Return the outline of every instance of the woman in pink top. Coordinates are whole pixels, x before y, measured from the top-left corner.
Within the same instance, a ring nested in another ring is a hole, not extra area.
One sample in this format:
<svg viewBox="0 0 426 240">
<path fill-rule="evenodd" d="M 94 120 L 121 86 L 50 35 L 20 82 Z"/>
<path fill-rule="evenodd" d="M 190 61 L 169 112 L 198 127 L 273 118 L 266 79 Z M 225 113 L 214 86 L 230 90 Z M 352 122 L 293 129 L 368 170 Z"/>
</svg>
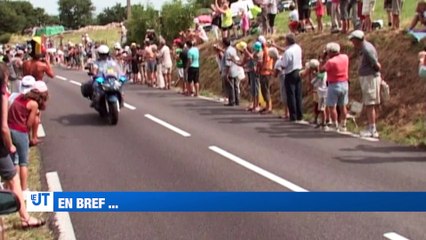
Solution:
<svg viewBox="0 0 426 240">
<path fill-rule="evenodd" d="M 321 0 L 317 0 L 316 3 L 315 10 L 317 18 L 318 30 L 318 32 L 322 32 L 323 30 L 323 26 L 322 17 L 324 16 L 325 12 L 325 7 Z"/>
<path fill-rule="evenodd" d="M 247 11 L 243 8 L 240 9 L 241 19 L 241 29 L 243 33 L 243 36 L 248 36 L 248 32 L 250 27 L 250 22 L 249 17 Z"/>
<path fill-rule="evenodd" d="M 29 137 L 30 129 L 34 126 L 39 110 L 44 110 L 48 95 L 46 84 L 42 81 L 37 81 L 32 89 L 16 97 L 10 104 L 8 115 L 8 123 L 10 130 L 13 144 L 16 146 L 16 153 L 11 154 L 12 159 L 17 167 L 21 181 L 21 186 L 24 191 L 28 191 L 27 180 L 28 176 L 29 144 L 30 142 Z"/>
<path fill-rule="evenodd" d="M 348 82 L 349 78 L 349 59 L 347 55 L 340 53 L 340 44 L 331 42 L 327 44 L 325 53 L 321 60 L 322 62 L 321 72 L 327 72 L 327 77 L 328 87 L 326 104 L 330 111 L 332 120 L 337 131 L 345 132 L 347 131 L 346 124 L 347 109 L 346 106 L 349 101 L 349 86 Z M 337 109 L 338 105 L 340 109 L 340 127 L 339 125 Z"/>
</svg>

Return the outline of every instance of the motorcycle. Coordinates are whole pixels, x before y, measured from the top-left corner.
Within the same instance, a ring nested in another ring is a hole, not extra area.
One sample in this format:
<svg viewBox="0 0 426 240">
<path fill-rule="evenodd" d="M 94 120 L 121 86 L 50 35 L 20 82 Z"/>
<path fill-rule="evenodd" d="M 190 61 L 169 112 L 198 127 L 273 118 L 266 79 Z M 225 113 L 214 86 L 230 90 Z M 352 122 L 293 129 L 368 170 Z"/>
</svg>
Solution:
<svg viewBox="0 0 426 240">
<path fill-rule="evenodd" d="M 112 75 L 102 75 L 93 77 L 91 73 L 87 74 L 95 79 L 93 79 L 86 83 L 81 86 L 81 90 L 83 97 L 88 98 L 93 102 L 93 106 L 99 113 L 102 118 L 107 118 L 108 122 L 112 125 L 117 125 L 118 122 L 120 109 L 124 107 L 124 102 L 122 94 L 122 88 L 127 79 L 125 76 L 118 78 Z M 98 84 L 97 90 L 93 89 L 93 80 Z M 96 101 L 93 101 L 93 97 L 95 97 Z"/>
</svg>

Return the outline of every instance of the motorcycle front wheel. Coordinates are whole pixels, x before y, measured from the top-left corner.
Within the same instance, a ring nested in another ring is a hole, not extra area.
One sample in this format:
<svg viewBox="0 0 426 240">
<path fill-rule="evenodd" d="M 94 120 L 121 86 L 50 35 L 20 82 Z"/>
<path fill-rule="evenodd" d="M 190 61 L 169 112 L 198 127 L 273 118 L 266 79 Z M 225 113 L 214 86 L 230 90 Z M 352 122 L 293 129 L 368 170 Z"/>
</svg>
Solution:
<svg viewBox="0 0 426 240">
<path fill-rule="evenodd" d="M 117 125 L 119 117 L 119 102 L 117 101 L 113 101 L 115 102 L 108 102 L 109 112 L 109 121 L 111 125 Z"/>
</svg>

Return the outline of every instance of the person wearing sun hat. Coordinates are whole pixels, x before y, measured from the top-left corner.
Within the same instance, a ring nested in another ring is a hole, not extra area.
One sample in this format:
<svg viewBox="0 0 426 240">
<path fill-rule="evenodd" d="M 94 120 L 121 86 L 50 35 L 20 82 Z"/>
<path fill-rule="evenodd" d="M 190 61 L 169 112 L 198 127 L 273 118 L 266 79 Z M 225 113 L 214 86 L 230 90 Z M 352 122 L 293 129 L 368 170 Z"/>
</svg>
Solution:
<svg viewBox="0 0 426 240">
<path fill-rule="evenodd" d="M 353 43 L 355 50 L 359 53 L 360 59 L 360 63 L 358 72 L 363 98 L 363 103 L 366 109 L 369 126 L 366 131 L 361 132 L 361 136 L 378 138 L 379 136 L 376 127 L 376 107 L 380 105 L 381 101 L 380 96 L 380 89 L 382 80 L 380 72 L 381 68 L 381 65 L 378 60 L 378 54 L 376 49 L 373 44 L 365 40 L 364 32 L 360 30 L 354 30 L 349 36 L 349 40 Z"/>
<path fill-rule="evenodd" d="M 34 128 L 38 123 L 38 112 L 45 109 L 45 104 L 48 97 L 48 89 L 46 85 L 43 81 L 36 81 L 30 91 L 26 89 L 24 94 L 18 95 L 9 108 L 8 115 L 8 123 L 11 133 L 12 141 L 15 146 L 17 151 L 15 153 L 11 154 L 12 160 L 19 169 L 22 190 L 28 190 L 27 180 L 28 178 L 28 170 L 29 150 L 30 142 L 38 142 L 36 134 L 32 136 L 32 141 L 30 141 L 30 130 L 34 130 Z M 32 82 L 32 79 L 28 78 L 28 82 Z"/>
</svg>

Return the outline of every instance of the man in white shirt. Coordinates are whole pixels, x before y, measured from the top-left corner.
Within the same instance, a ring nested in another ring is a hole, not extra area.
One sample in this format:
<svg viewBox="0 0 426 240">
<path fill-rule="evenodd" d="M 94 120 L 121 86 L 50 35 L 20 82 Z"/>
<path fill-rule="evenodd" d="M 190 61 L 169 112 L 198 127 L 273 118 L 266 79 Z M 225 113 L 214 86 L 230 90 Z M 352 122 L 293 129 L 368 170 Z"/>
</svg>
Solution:
<svg viewBox="0 0 426 240">
<path fill-rule="evenodd" d="M 171 87 L 171 81 L 172 77 L 171 76 L 172 68 L 173 62 L 172 64 L 172 59 L 170 51 L 170 48 L 166 45 L 166 41 L 162 38 L 159 43 L 160 43 L 160 50 L 157 56 L 160 60 L 161 65 L 162 73 L 164 77 L 165 85 L 165 89 L 170 89 Z"/>
<path fill-rule="evenodd" d="M 229 103 L 225 106 L 230 106 L 239 105 L 239 84 L 238 77 L 240 73 L 239 70 L 239 66 L 234 62 L 239 60 L 236 49 L 232 46 L 229 39 L 224 38 L 223 41 L 224 48 L 226 48 L 224 55 L 224 64 L 225 62 L 224 70 L 224 74 L 226 78 L 226 87 L 228 94 Z"/>
<path fill-rule="evenodd" d="M 296 39 L 294 34 L 291 33 L 286 35 L 286 44 L 287 48 L 284 54 L 282 66 L 285 72 L 285 84 L 287 96 L 287 100 L 290 116 L 290 121 L 303 121 L 302 95 L 302 83 L 301 78 L 299 72 L 303 68 L 302 61 L 302 50 L 300 46 L 296 43 Z"/>
</svg>

